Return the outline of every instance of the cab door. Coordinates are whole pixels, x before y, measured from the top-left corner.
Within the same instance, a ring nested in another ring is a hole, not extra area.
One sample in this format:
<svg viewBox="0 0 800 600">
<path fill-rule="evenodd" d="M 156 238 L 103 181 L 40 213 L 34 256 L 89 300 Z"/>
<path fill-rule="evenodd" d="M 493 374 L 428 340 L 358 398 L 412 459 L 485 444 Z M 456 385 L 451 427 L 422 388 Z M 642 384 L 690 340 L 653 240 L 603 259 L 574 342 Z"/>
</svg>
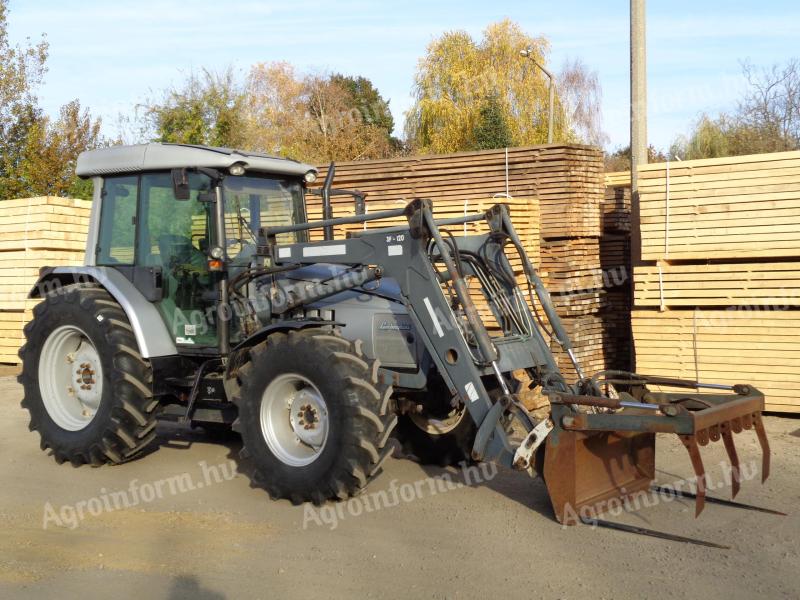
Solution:
<svg viewBox="0 0 800 600">
<path fill-rule="evenodd" d="M 156 304 L 173 336 L 176 347 L 187 349 L 217 347 L 218 341 L 216 315 L 217 293 L 219 274 L 208 270 L 208 250 L 214 243 L 213 204 L 199 198 L 210 191 L 211 181 L 208 176 L 198 173 L 188 174 L 190 196 L 188 200 L 177 200 L 174 195 L 172 178 L 170 172 L 142 173 L 139 182 L 139 196 L 136 235 L 136 265 L 160 268 L 163 288 L 161 298 Z"/>
</svg>

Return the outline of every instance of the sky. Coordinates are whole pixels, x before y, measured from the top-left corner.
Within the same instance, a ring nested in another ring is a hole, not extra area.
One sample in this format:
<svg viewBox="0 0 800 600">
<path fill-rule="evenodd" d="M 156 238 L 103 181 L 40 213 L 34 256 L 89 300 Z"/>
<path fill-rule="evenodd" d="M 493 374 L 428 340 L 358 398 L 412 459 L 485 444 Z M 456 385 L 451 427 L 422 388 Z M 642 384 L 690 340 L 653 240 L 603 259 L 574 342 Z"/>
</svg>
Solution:
<svg viewBox="0 0 800 600">
<path fill-rule="evenodd" d="M 414 71 L 428 44 L 444 31 L 462 29 L 477 38 L 488 24 L 507 17 L 519 23 L 528 34 L 548 37 L 553 47 L 549 64 L 557 69 L 567 60 L 578 58 L 598 73 L 603 92 L 603 126 L 612 149 L 629 143 L 629 6 L 627 1 L 562 0 L 558 2 L 495 0 L 369 2 L 356 0 L 328 1 L 114 0 L 10 0 L 9 34 L 13 44 L 39 40 L 44 33 L 50 45 L 49 69 L 39 95 L 41 106 L 50 114 L 75 97 L 103 120 L 106 133 L 115 133 L 119 114 L 131 114 L 136 104 L 183 80 L 188 73 L 204 68 L 220 71 L 231 65 L 243 76 L 253 63 L 285 60 L 306 71 L 368 76 L 390 104 L 398 130 L 410 105 Z M 740 61 L 747 59 L 756 65 L 772 65 L 800 55 L 800 3 L 786 0 L 724 1 L 649 0 L 647 10 L 648 94 L 648 141 L 663 150 L 703 112 L 714 114 L 733 108 L 743 89 Z"/>
</svg>

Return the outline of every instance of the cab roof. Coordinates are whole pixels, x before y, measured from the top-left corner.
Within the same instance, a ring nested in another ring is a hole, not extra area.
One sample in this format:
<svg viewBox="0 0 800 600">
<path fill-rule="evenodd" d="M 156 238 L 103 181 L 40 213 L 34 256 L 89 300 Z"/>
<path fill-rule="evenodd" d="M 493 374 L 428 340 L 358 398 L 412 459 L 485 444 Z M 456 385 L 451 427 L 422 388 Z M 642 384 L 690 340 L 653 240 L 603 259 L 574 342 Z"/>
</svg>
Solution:
<svg viewBox="0 0 800 600">
<path fill-rule="evenodd" d="M 311 170 L 316 171 L 316 167 L 289 159 L 277 157 L 255 152 L 248 152 L 234 149 L 186 144 L 160 143 L 151 143 L 108 147 L 82 152 L 77 159 L 76 174 L 83 178 L 166 169 L 199 167 L 226 169 L 235 164 L 243 164 L 248 171 L 282 175 L 301 176 Z"/>
</svg>

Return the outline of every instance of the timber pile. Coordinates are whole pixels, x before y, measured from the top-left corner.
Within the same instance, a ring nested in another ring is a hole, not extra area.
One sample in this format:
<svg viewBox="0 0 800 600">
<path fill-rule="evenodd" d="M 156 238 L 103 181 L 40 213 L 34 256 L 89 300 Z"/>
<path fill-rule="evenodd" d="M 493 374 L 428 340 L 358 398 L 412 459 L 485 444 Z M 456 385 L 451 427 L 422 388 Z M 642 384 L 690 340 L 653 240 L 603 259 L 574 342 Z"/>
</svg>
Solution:
<svg viewBox="0 0 800 600">
<path fill-rule="evenodd" d="M 604 232 L 631 232 L 631 185 L 629 172 L 614 172 L 605 174 L 605 194 L 602 206 L 602 220 Z"/>
<path fill-rule="evenodd" d="M 580 316 L 568 317 L 563 319 L 566 330 L 573 343 L 574 353 L 581 367 L 585 373 L 590 374 L 606 369 L 606 348 L 604 342 L 604 325 L 600 314 L 585 314 Z M 555 350 L 556 361 L 562 373 L 568 381 L 575 381 L 576 377 L 572 364 L 567 354 L 558 350 L 556 343 L 552 341 L 551 349 Z"/>
<path fill-rule="evenodd" d="M 26 199 L 7 200 L 0 203 L 0 363 L 19 363 L 17 352 L 23 341 L 22 327 L 32 318 L 32 309 L 36 302 L 25 298 L 35 283 L 41 266 L 59 266 L 83 263 L 86 237 L 88 229 L 91 201 L 52 197 L 37 197 Z"/>
<path fill-rule="evenodd" d="M 691 161 L 643 166 L 640 172 L 640 193 L 642 252 L 642 260 L 700 260 L 745 258 L 749 259 L 797 256 L 800 243 L 800 151 Z"/>
<path fill-rule="evenodd" d="M 431 198 L 435 206 L 448 203 L 457 215 L 474 212 L 476 203 L 496 198 L 537 198 L 539 203 L 541 236 L 545 238 L 596 236 L 600 235 L 600 205 L 597 199 L 603 195 L 602 160 L 599 150 L 588 146 L 570 145 L 547 145 L 450 154 L 337 163 L 334 187 L 359 190 L 367 193 L 367 206 L 378 201 L 397 208 L 416 198 Z M 333 197 L 334 216 L 352 215 L 352 200 L 348 197 Z M 309 206 L 309 219 L 321 216 L 320 199 L 312 197 Z M 317 186 L 322 185 L 327 169 L 321 166 Z"/>
<path fill-rule="evenodd" d="M 544 241 L 541 246 L 541 269 L 546 275 L 546 281 L 551 294 L 572 294 L 582 291 L 602 288 L 602 276 L 599 237 L 589 238 L 572 238 Z"/>
<path fill-rule="evenodd" d="M 800 344 L 797 340 L 797 334 L 800 329 L 800 312 L 793 310 L 748 309 L 744 306 L 731 309 L 693 309 L 660 311 L 654 310 L 636 310 L 633 314 L 633 326 L 636 343 L 637 368 L 641 373 L 658 374 L 708 382 L 752 384 L 765 394 L 769 411 L 800 413 L 797 390 L 800 383 Z"/>
<path fill-rule="evenodd" d="M 632 345 L 630 326 L 631 292 L 630 217 L 630 176 L 626 173 L 612 173 L 605 176 L 605 194 L 599 199 L 601 212 L 601 229 L 596 236 L 542 242 L 543 267 L 547 274 L 547 282 L 554 292 L 554 301 L 558 311 L 565 319 L 565 324 L 573 336 L 579 338 L 576 354 L 585 372 L 590 373 L 605 369 L 630 369 Z M 569 381 L 574 381 L 569 359 L 565 354 L 557 352 L 558 364 Z M 560 267 L 553 267 L 548 260 L 555 254 L 563 256 Z"/>
<path fill-rule="evenodd" d="M 605 294 L 602 312 L 608 355 L 607 364 L 613 369 L 629 370 L 631 366 L 633 345 L 630 326 L 630 313 L 632 305 L 631 230 L 631 184 L 629 172 L 614 172 L 605 174 L 605 194 L 602 206 L 602 222 L 603 232 L 599 242 Z"/>
<path fill-rule="evenodd" d="M 644 265 L 636 269 L 635 292 L 638 307 L 659 307 L 730 306 L 735 305 L 785 307 L 800 307 L 800 261 L 792 260 L 787 262 L 676 264 Z"/>
<path fill-rule="evenodd" d="M 722 383 L 750 383 L 766 393 L 768 411 L 800 412 L 796 391 L 800 342 L 796 342 L 800 317 L 800 151 L 643 166 L 640 172 L 642 255 L 644 262 L 635 268 L 633 325 L 638 370 Z"/>
</svg>

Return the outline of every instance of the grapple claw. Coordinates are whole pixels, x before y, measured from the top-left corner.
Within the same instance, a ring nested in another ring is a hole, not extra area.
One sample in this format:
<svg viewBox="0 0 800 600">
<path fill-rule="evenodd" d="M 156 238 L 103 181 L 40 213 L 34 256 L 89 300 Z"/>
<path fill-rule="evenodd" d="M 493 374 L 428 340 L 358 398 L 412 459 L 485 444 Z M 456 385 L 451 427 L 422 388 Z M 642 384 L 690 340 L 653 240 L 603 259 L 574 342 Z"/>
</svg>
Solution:
<svg viewBox="0 0 800 600">
<path fill-rule="evenodd" d="M 770 472 L 770 451 L 769 444 L 761 415 L 760 413 L 755 413 L 753 416 L 753 423 L 762 451 L 762 483 L 764 483 L 769 476 Z"/>
<path fill-rule="evenodd" d="M 708 480 L 700 451 L 701 447 L 722 439 L 730 463 L 732 495 L 736 498 L 741 486 L 742 472 L 733 434 L 754 428 L 763 452 L 762 473 L 764 481 L 769 475 L 770 453 L 761 413 L 764 408 L 764 395 L 750 386 L 732 386 L 734 393 L 670 392 L 630 389 L 638 395 L 618 390 L 620 399 L 561 393 L 551 395 L 552 416 L 555 426 L 548 440 L 544 458 L 544 477 L 558 520 L 564 523 L 570 506 L 577 510 L 594 504 L 605 505 L 613 497 L 621 499 L 640 490 L 654 479 L 655 432 L 677 434 L 688 452 L 696 479 L 695 515 L 699 516 L 705 506 Z M 636 375 L 634 381 L 674 387 L 694 388 L 703 386 L 714 389 L 726 386 Z M 611 408 L 602 412 L 583 412 L 576 408 L 583 405 Z"/>
<path fill-rule="evenodd" d="M 732 475 L 732 499 L 736 497 L 740 489 L 741 478 L 740 465 L 734 441 L 730 423 L 726 422 L 721 424 L 721 433 L 725 448 L 731 465 Z"/>
<path fill-rule="evenodd" d="M 697 479 L 696 506 L 696 518 L 703 510 L 705 505 L 706 485 L 706 476 L 696 437 L 693 435 L 681 435 L 680 438 L 687 450 Z"/>
</svg>

